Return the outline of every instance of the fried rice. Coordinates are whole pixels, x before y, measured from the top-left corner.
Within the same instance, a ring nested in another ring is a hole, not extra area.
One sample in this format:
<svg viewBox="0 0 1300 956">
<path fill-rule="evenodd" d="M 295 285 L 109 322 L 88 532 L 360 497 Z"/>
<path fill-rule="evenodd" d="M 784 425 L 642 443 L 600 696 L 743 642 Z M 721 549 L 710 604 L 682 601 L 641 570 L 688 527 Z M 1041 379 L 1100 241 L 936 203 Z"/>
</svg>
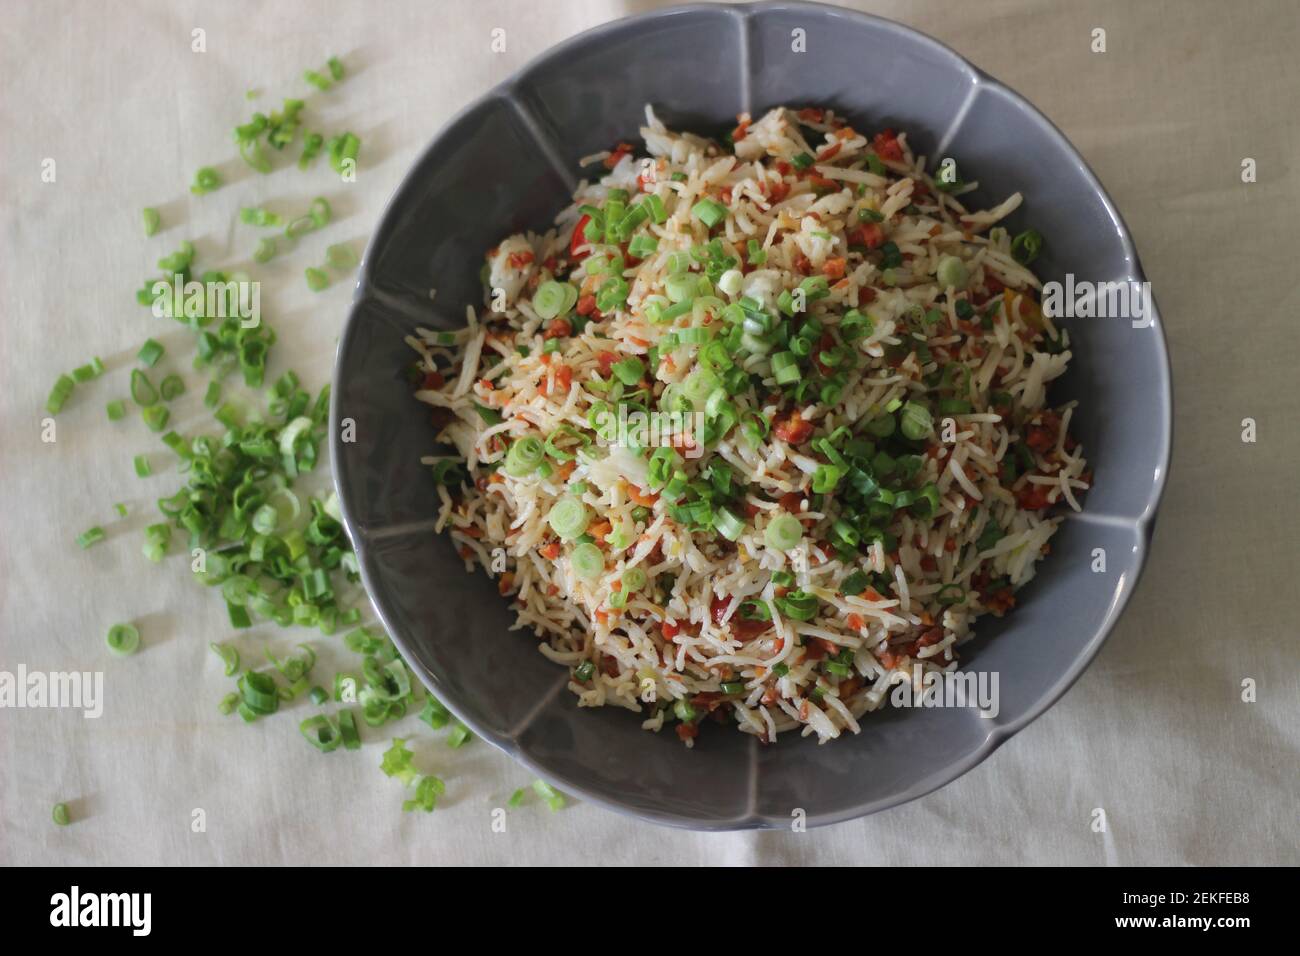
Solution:
<svg viewBox="0 0 1300 956">
<path fill-rule="evenodd" d="M 981 615 L 1009 612 L 1059 525 L 1058 504 L 1077 509 L 1092 476 L 1069 430 L 1074 405 L 1049 406 L 1046 387 L 1068 368 L 1070 338 L 1039 309 L 1040 283 L 1028 267 L 1043 241 L 1032 229 L 1013 237 L 999 223 L 1022 204 L 1018 193 L 988 210 L 967 210 L 961 198 L 979 185 L 960 181 L 949 162 L 931 175 L 902 132 L 861 133 L 827 110 L 777 108 L 717 139 L 669 131 L 647 106 L 643 155 L 626 143 L 584 160 L 602 175 L 582 184 L 550 232 L 511 235 L 485 255 L 483 302 L 457 331 L 420 329 L 414 334 L 416 398 L 434 407 L 435 436 L 446 451 L 428 456 L 441 502 L 437 530 L 449 533 L 467 565 L 491 572 L 543 654 L 567 669 L 580 706 L 616 705 L 640 713 L 648 731 L 671 725 L 689 747 L 709 717 L 770 743 L 786 730 L 833 740 L 885 703 L 894 684 L 959 667 L 958 650 Z"/>
</svg>

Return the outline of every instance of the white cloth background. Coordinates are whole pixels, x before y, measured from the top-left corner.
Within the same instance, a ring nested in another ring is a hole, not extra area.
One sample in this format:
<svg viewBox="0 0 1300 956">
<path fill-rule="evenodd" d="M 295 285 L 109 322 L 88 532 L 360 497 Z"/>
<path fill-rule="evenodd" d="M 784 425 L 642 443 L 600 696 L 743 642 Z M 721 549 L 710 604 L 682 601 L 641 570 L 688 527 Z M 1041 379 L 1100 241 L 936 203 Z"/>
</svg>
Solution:
<svg viewBox="0 0 1300 956">
<path fill-rule="evenodd" d="M 104 669 L 107 712 L 95 721 L 69 711 L 0 710 L 0 863 L 818 863 L 1296 863 L 1298 684 L 1296 680 L 1297 346 L 1296 235 L 1300 21 L 1294 2 L 860 3 L 934 35 L 1021 92 L 1058 123 L 1096 170 L 1129 222 L 1160 301 L 1173 355 L 1177 417 L 1174 463 L 1147 573 L 1125 617 L 1091 669 L 1058 705 L 970 774 L 929 797 L 867 819 L 811 833 L 697 834 L 650 827 L 580 803 L 553 815 L 536 803 L 509 814 L 506 834 L 492 833 L 489 813 L 530 777 L 481 741 L 453 753 L 415 720 L 403 726 L 426 741 L 417 751 L 448 780 L 448 795 L 434 815 L 400 813 L 401 788 L 377 770 L 382 744 L 321 757 L 297 737 L 299 711 L 249 727 L 214 708 L 229 686 L 207 644 L 230 636 L 221 602 L 192 583 L 182 559 L 148 567 L 138 548 L 154 499 L 177 482 L 172 469 L 145 483 L 132 474 L 131 455 L 160 448 L 135 419 L 108 424 L 103 403 L 123 394 L 135 351 L 149 334 L 181 353 L 187 334 L 134 305 L 133 291 L 182 237 L 195 238 L 205 263 L 238 262 L 253 244 L 247 227 L 231 226 L 238 206 L 272 198 L 288 209 L 325 190 L 340 221 L 268 273 L 263 308 L 282 335 L 277 367 L 292 364 L 313 388 L 326 383 L 349 292 L 344 282 L 313 296 L 300 272 L 340 238 L 361 243 L 406 168 L 447 117 L 550 45 L 591 25 L 655 6 L 650 2 L 94 3 L 0 3 L 0 481 L 0 669 Z M 325 130 L 352 128 L 364 139 L 359 182 L 343 189 L 324 170 L 259 177 L 242 171 L 229 132 L 253 110 L 306 91 L 299 75 L 337 52 L 352 68 L 341 90 L 312 99 Z M 56 443 L 41 443 L 42 403 L 55 376 L 98 353 L 110 364 L 109 377 L 79 391 L 59 419 Z M 116 620 L 138 621 L 146 647 L 129 660 L 109 658 L 102 636 Z M 206 199 L 187 193 L 195 169 L 217 162 L 232 182 Z M 172 229 L 146 241 L 138 210 L 157 204 Z M 99 522 L 110 540 L 83 553 L 72 538 Z M 64 829 L 50 824 L 50 805 L 67 800 L 79 821 Z M 1108 52 L 1089 52 L 1091 28 L 1107 29 Z M 507 52 L 489 52 L 490 30 L 507 28 Z M 199 423 L 204 413 L 193 395 L 178 424 Z M 1240 182 L 1243 157 L 1258 161 L 1258 183 Z M 1241 442 L 1241 420 L 1258 421 L 1258 443 Z M 194 27 L 206 29 L 207 52 L 190 52 Z M 1241 701 L 1242 679 L 1257 681 L 1258 702 Z M 57 160 L 57 182 L 40 181 L 45 157 Z M 192 809 L 206 811 L 207 832 L 191 832 Z M 1093 808 L 1106 810 L 1107 833 L 1092 831 Z M 255 104 L 242 98 L 250 86 L 267 91 Z M 110 509 L 119 500 L 132 512 L 119 522 Z"/>
</svg>

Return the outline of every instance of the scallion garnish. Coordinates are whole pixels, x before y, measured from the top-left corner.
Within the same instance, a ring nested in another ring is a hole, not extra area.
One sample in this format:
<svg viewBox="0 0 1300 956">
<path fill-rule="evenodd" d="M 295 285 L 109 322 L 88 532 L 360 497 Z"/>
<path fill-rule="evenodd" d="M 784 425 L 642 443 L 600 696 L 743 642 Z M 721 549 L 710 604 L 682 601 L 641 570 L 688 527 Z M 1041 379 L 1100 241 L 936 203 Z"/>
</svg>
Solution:
<svg viewBox="0 0 1300 956">
<path fill-rule="evenodd" d="M 193 194 L 200 195 L 208 193 L 220 187 L 222 183 L 220 176 L 213 167 L 202 167 L 197 171 L 194 184 L 189 188 Z"/>
<path fill-rule="evenodd" d="M 75 387 L 75 380 L 70 376 L 65 374 L 59 376 L 46 401 L 46 410 L 52 415 L 57 415 L 72 393 Z"/>
<path fill-rule="evenodd" d="M 767 526 L 764 535 L 765 541 L 768 546 L 777 550 L 787 551 L 793 548 L 803 539 L 803 527 L 797 518 L 790 514 L 783 512 L 773 517 Z"/>
<path fill-rule="evenodd" d="M 539 779 L 532 784 L 533 791 L 546 802 L 550 810 L 554 812 L 564 808 L 565 804 L 564 797 L 547 783 Z"/>
<path fill-rule="evenodd" d="M 171 401 L 185 392 L 185 388 L 184 382 L 178 375 L 172 374 L 165 377 L 159 385 L 158 390 L 162 399 L 166 401 Z"/>
<path fill-rule="evenodd" d="M 130 385 L 131 398 L 135 403 L 143 408 L 156 404 L 159 400 L 157 392 L 153 385 L 145 374 L 138 369 L 133 369 L 131 374 Z"/>
<path fill-rule="evenodd" d="M 142 418 L 148 428 L 154 432 L 160 432 L 165 428 L 171 414 L 165 405 L 155 404 L 142 408 Z"/>
<path fill-rule="evenodd" d="M 127 656 L 133 653 L 138 649 L 140 642 L 140 635 L 137 628 L 129 624 L 114 624 L 109 630 L 106 636 L 106 643 L 110 651 L 116 656 Z"/>
<path fill-rule="evenodd" d="M 309 288 L 313 291 L 320 291 L 326 288 L 329 284 L 329 277 L 326 272 L 318 268 L 312 267 L 308 267 L 305 271 L 306 282 Z"/>
<path fill-rule="evenodd" d="M 694 217 L 704 224 L 706 228 L 711 229 L 719 223 L 726 217 L 728 210 L 722 204 L 710 199 L 702 199 L 692 206 L 691 212 Z"/>
<path fill-rule="evenodd" d="M 326 263 L 333 269 L 337 271 L 346 271 L 356 267 L 358 260 L 357 255 L 351 246 L 345 243 L 329 245 L 325 251 Z"/>
<path fill-rule="evenodd" d="M 574 497 L 566 496 L 558 501 L 551 509 L 547 518 L 549 526 L 563 540 L 574 540 L 584 533 L 590 522 L 590 514 L 582 501 Z"/>
<path fill-rule="evenodd" d="M 1044 241 L 1043 236 L 1037 230 L 1029 229 L 1017 235 L 1011 243 L 1011 252 L 1014 258 L 1023 265 L 1029 265 L 1038 257 Z"/>
</svg>

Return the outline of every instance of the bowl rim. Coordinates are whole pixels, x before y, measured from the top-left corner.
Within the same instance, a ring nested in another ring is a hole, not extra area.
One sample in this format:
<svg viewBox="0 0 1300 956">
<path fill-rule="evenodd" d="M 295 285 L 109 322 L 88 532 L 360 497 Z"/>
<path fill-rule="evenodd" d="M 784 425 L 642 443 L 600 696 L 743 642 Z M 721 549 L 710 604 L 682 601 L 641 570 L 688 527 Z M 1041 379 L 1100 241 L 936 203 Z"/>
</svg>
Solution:
<svg viewBox="0 0 1300 956">
<path fill-rule="evenodd" d="M 545 49 L 499 83 L 455 113 L 437 131 L 392 192 L 365 251 L 351 303 L 337 346 L 331 389 L 330 426 L 331 472 L 345 528 L 354 548 L 363 585 L 380 622 L 407 660 L 419 660 L 408 649 L 406 637 L 393 626 L 391 610 L 375 598 L 378 573 L 367 539 L 350 506 L 348 474 L 337 464 L 343 460 L 338 400 L 346 350 L 360 323 L 362 309 L 376 297 L 373 272 L 377 248 L 386 243 L 399 215 L 398 200 L 418 181 L 418 174 L 450 129 L 495 99 L 515 100 L 515 88 L 533 71 L 611 33 L 658 20 L 699 14 L 724 15 L 741 21 L 748 45 L 749 20 L 768 12 L 808 13 L 846 19 L 871 29 L 921 43 L 973 77 L 967 105 L 982 88 L 1002 94 L 1066 152 L 1116 228 L 1133 281 L 1148 281 L 1126 222 L 1090 166 L 1061 130 L 1027 99 L 944 44 L 920 30 L 880 16 L 809 0 L 761 0 L 751 3 L 687 3 L 602 22 Z M 1159 505 L 1166 486 L 1172 453 L 1174 415 L 1172 369 L 1161 313 L 1152 296 L 1152 323 L 1161 379 L 1157 384 L 1163 400 L 1157 470 L 1141 515 L 1122 522 L 1138 531 L 1132 583 L 1110 607 L 1095 633 L 1070 665 L 1016 720 L 993 726 L 980 746 L 907 789 L 836 811 L 807 815 L 807 827 L 827 826 L 876 813 L 915 800 L 949 784 L 985 761 L 1001 746 L 1052 707 L 1070 689 L 1097 656 L 1135 592 L 1145 569 Z M 454 700 L 438 699 L 476 734 L 561 791 L 618 814 L 673 828 L 712 832 L 787 828 L 789 820 L 764 816 L 753 810 L 734 820 L 702 820 L 683 813 L 631 807 L 561 773 L 539 765 L 514 739 L 486 729 L 467 717 Z M 433 675 L 421 664 L 411 665 L 431 694 Z M 572 171 L 557 170 L 567 182 L 573 182 Z M 950 130 L 961 120 L 963 107 Z"/>
</svg>

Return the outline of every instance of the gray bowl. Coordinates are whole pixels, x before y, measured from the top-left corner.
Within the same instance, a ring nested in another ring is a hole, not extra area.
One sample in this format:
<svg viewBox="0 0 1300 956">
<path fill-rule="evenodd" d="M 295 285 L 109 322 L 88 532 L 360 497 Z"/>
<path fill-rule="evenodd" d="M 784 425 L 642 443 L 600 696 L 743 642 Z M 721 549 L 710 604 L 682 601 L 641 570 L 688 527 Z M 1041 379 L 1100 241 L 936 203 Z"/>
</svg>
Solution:
<svg viewBox="0 0 1300 956">
<path fill-rule="evenodd" d="M 465 304 L 479 304 L 482 253 L 514 230 L 547 227 L 575 185 L 578 158 L 636 136 L 648 101 L 670 127 L 721 131 L 739 113 L 781 104 L 832 106 L 862 129 L 905 128 L 917 152 L 957 157 L 964 178 L 979 180 L 985 201 L 1022 190 L 1027 201 L 1009 224 L 1013 232 L 1031 223 L 1049 239 L 1036 268 L 1042 278 L 1145 281 L 1137 255 L 1119 214 L 1088 167 L 1059 131 L 1026 101 L 932 39 L 887 20 L 810 3 L 762 3 L 750 6 L 686 6 L 600 26 L 557 46 L 462 112 L 443 129 L 400 185 L 368 247 L 351 315 L 339 345 L 332 406 L 332 457 L 345 523 L 359 556 L 364 583 L 383 623 L 421 679 L 469 727 L 566 793 L 657 823 L 711 830 L 787 827 L 798 809 L 812 826 L 847 820 L 920 797 L 972 768 L 1061 697 L 1091 661 L 1134 592 L 1169 462 L 1172 402 L 1168 359 L 1159 322 L 1142 330 L 1116 318 L 1069 322 L 1076 357 L 1053 397 L 1080 399 L 1074 427 L 1096 472 L 1083 514 L 1068 518 L 1016 611 L 1001 621 L 985 619 L 965 653 L 966 668 L 999 674 L 1000 713 L 986 720 L 971 709 L 883 710 L 864 719 L 862 734 L 823 745 L 791 735 L 768 747 L 735 731 L 705 733 L 689 751 L 671 733 L 649 734 L 623 709 L 580 709 L 565 687 L 567 673 L 538 654 L 532 635 L 507 630 L 513 617 L 486 574 L 467 575 L 450 542 L 432 532 L 438 499 L 420 457 L 434 448 L 427 408 L 414 400 L 403 371 L 413 358 L 402 338 L 416 326 L 462 326 Z M 1107 571 L 1091 572 L 1095 548 L 1106 548 Z M 805 30 L 807 53 L 791 51 L 795 29 Z M 355 421 L 355 442 L 340 440 L 345 419 Z"/>
</svg>

